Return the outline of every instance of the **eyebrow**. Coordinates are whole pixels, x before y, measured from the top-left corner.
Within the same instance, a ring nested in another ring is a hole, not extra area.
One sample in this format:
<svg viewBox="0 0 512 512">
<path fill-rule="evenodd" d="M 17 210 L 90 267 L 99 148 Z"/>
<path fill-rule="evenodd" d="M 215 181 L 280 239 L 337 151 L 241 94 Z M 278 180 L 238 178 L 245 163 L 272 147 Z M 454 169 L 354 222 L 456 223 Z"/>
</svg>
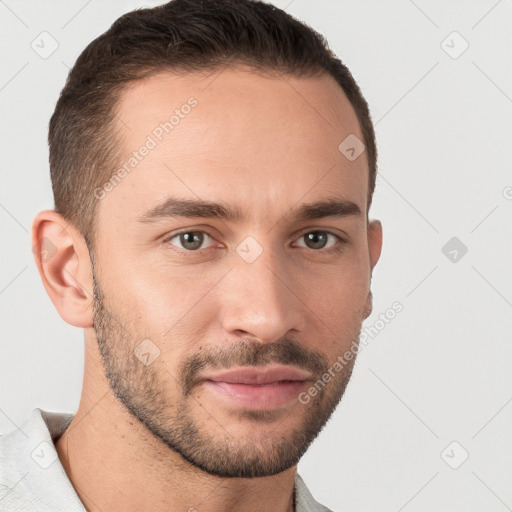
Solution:
<svg viewBox="0 0 512 512">
<path fill-rule="evenodd" d="M 166 217 L 206 218 L 217 218 L 235 222 L 242 220 L 244 216 L 242 210 L 219 203 L 196 199 L 181 199 L 170 197 L 165 200 L 160 204 L 142 215 L 138 220 L 144 223 L 150 223 Z"/>
<path fill-rule="evenodd" d="M 302 204 L 297 210 L 291 214 L 295 213 L 295 218 L 298 220 L 313 220 L 328 217 L 336 217 L 359 216 L 362 212 L 358 205 L 354 202 L 342 199 L 333 198 L 311 203 Z"/>
<path fill-rule="evenodd" d="M 138 218 L 139 222 L 146 223 L 152 223 L 164 218 L 182 217 L 187 218 L 215 218 L 238 223 L 246 218 L 243 212 L 239 207 L 233 207 L 220 203 L 196 199 L 182 199 L 170 197 Z M 312 220 L 329 217 L 343 218 L 349 216 L 359 216 L 362 212 L 358 205 L 353 202 L 339 198 L 328 198 L 323 200 L 311 203 L 304 203 L 290 212 L 291 217 L 298 221 Z"/>
</svg>

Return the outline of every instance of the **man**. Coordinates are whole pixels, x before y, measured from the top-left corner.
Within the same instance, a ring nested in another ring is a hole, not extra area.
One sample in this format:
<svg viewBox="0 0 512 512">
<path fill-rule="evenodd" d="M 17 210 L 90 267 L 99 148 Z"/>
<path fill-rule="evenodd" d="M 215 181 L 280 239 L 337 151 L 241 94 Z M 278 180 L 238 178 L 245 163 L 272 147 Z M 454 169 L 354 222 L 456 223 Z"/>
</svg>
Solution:
<svg viewBox="0 0 512 512">
<path fill-rule="evenodd" d="M 83 51 L 70 73 L 49 125 L 50 165 L 56 210 L 42 211 L 33 222 L 33 238 L 37 265 L 47 293 L 65 322 L 85 330 L 85 364 L 82 397 L 74 416 L 35 409 L 23 428 L 2 437 L 2 508 L 11 511 L 267 511 L 271 512 L 328 510 L 314 500 L 297 472 L 297 463 L 339 404 L 353 368 L 362 321 L 371 313 L 370 275 L 379 258 L 382 240 L 381 223 L 367 220 L 376 175 L 376 147 L 368 107 L 349 71 L 327 48 L 321 36 L 274 6 L 254 1 L 174 0 L 163 6 L 127 13 Z"/>
</svg>

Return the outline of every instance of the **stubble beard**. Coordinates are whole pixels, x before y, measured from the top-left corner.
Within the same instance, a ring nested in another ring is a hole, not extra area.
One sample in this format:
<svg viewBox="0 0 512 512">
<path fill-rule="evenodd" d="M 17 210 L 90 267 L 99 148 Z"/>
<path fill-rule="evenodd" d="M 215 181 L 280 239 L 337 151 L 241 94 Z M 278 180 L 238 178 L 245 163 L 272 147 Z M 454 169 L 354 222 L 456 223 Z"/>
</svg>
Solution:
<svg viewBox="0 0 512 512">
<path fill-rule="evenodd" d="M 146 367 L 134 354 L 134 349 L 142 339 L 129 330 L 130 322 L 123 324 L 109 308 L 95 275 L 93 266 L 94 302 L 94 327 L 106 377 L 114 394 L 123 407 L 143 424 L 147 430 L 190 464 L 209 474 L 227 478 L 250 478 L 276 475 L 295 465 L 324 427 L 343 396 L 355 363 L 355 357 L 315 396 L 306 404 L 297 407 L 305 407 L 300 425 L 284 430 L 280 427 L 284 419 L 280 410 L 269 411 L 242 409 L 234 413 L 236 418 L 252 422 L 250 438 L 232 435 L 217 420 L 213 421 L 215 432 L 204 428 L 203 420 L 194 416 L 193 405 L 200 411 L 216 410 L 209 403 L 199 404 L 199 400 L 192 393 L 198 384 L 198 376 L 202 369 L 249 365 L 263 366 L 270 363 L 291 364 L 310 370 L 315 376 L 314 382 L 321 379 L 330 366 L 322 353 L 306 349 L 294 340 L 284 339 L 267 345 L 247 340 L 232 345 L 194 353 L 180 363 L 175 377 L 156 361 Z M 171 386 L 177 387 L 177 400 L 172 400 L 166 391 Z M 260 425 L 264 426 L 265 434 L 258 437 L 257 432 Z M 269 434 L 268 427 L 275 424 Z"/>
</svg>

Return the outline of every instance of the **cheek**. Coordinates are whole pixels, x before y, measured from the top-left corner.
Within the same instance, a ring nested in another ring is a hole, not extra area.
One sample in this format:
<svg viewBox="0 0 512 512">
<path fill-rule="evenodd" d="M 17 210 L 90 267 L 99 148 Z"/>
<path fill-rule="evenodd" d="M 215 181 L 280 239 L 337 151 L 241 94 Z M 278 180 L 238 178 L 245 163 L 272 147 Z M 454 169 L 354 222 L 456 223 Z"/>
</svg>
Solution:
<svg viewBox="0 0 512 512">
<path fill-rule="evenodd" d="M 152 266 L 148 265 L 144 268 L 138 267 L 129 272 L 129 279 L 121 279 L 121 273 L 117 271 L 109 277 L 109 291 L 117 314 L 127 326 L 132 336 L 143 339 L 148 338 L 155 342 L 161 351 L 179 360 L 191 349 L 195 340 L 204 339 L 206 327 L 209 323 L 214 312 L 208 294 L 226 271 L 222 269 L 198 270 L 191 267 L 185 268 L 156 265 Z"/>
<path fill-rule="evenodd" d="M 358 335 L 368 307 L 369 285 L 369 271 L 365 264 L 356 262 L 352 264 L 342 265 L 320 274 L 310 275 L 308 279 L 301 282 L 301 294 L 308 309 L 314 313 L 318 327 L 327 339 L 334 339 L 333 343 L 338 350 L 340 344 L 350 344 L 354 338 Z M 364 257 L 358 260 L 364 262 Z"/>
<path fill-rule="evenodd" d="M 322 319 L 328 328 L 336 334 L 342 334 L 347 331 L 349 332 L 356 328 L 361 324 L 366 307 L 368 295 L 368 288 L 365 282 L 361 282 L 355 283 L 348 280 L 343 282 L 333 280 L 332 282 L 311 294 L 308 299 L 308 306 L 318 317 Z"/>
</svg>

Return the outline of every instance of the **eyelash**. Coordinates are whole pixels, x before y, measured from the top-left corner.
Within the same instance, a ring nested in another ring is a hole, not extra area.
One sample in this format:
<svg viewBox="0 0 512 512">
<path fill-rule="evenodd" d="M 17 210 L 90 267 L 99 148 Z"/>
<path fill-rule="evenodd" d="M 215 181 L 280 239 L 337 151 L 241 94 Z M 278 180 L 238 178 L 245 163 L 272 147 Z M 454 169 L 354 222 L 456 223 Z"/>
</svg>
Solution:
<svg viewBox="0 0 512 512">
<path fill-rule="evenodd" d="M 345 239 L 338 235 L 330 231 L 326 230 L 314 229 L 316 230 L 309 230 L 302 233 L 297 240 L 302 238 L 306 235 L 312 233 L 323 233 L 334 237 L 338 243 L 332 247 L 325 249 L 310 249 L 312 252 L 322 253 L 339 252 L 344 249 Z M 201 233 L 213 240 L 216 239 L 207 232 L 203 230 L 198 230 L 188 229 L 173 234 L 165 238 L 162 242 L 166 245 L 171 245 L 170 241 L 182 234 L 189 233 Z M 173 246 L 173 249 L 181 253 L 194 253 L 199 254 L 210 248 L 194 250 L 188 250 Z M 304 249 L 309 249 L 309 247 L 300 247 Z"/>
</svg>

